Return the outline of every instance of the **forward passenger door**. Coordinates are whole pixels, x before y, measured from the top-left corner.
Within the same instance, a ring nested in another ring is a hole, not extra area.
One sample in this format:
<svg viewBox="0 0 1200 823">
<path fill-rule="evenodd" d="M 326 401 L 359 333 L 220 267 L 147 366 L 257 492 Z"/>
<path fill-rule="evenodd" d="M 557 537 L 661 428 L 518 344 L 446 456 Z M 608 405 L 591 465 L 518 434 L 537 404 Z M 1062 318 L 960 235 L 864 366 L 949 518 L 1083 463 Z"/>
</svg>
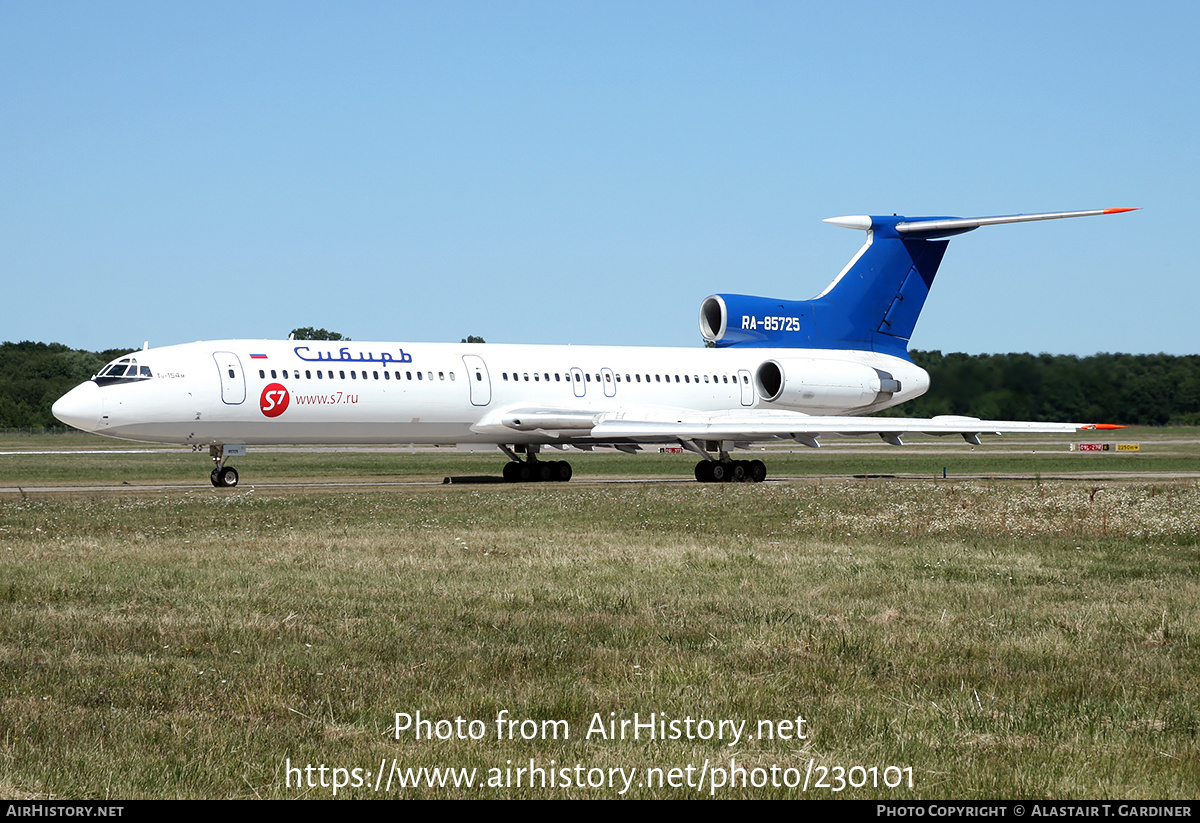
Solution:
<svg viewBox="0 0 1200 823">
<path fill-rule="evenodd" d="M 220 374 L 223 404 L 236 405 L 243 403 L 246 397 L 246 381 L 240 360 L 235 353 L 222 351 L 212 353 Z"/>
</svg>

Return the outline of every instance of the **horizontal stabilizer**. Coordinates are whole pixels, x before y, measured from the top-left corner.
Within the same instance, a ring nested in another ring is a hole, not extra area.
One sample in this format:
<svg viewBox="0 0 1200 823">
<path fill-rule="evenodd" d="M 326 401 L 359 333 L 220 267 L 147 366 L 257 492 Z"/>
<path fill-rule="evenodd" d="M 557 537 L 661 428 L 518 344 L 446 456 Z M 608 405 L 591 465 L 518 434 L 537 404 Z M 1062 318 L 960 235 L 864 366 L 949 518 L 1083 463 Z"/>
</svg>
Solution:
<svg viewBox="0 0 1200 823">
<path fill-rule="evenodd" d="M 946 236 L 972 230 L 982 226 L 1121 213 L 1137 210 L 1136 208 L 1110 208 L 1106 209 L 964 218 L 939 217 L 921 218 L 902 218 L 894 224 L 895 231 L 902 235 L 918 233 L 928 239 L 937 236 Z M 863 214 L 828 218 L 823 221 L 840 227 L 862 230 L 870 230 L 879 226 L 881 219 Z"/>
<path fill-rule="evenodd" d="M 927 235 L 935 232 L 939 233 L 949 231 L 957 233 L 987 225 L 993 225 L 1099 215 L 1119 213 L 1137 210 L 1133 208 L 1114 208 L 1108 209 L 1050 213 L 1026 214 L 971 218 L 914 219 L 896 224 L 895 229 L 901 234 L 921 233 Z"/>
</svg>

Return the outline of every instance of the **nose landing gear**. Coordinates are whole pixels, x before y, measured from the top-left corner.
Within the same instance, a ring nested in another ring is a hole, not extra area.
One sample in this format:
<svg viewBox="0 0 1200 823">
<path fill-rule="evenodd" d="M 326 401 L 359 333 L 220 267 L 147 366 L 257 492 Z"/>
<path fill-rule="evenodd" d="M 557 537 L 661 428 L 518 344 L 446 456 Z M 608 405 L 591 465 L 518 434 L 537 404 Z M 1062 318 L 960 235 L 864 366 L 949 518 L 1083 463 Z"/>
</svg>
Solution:
<svg viewBox="0 0 1200 823">
<path fill-rule="evenodd" d="M 237 470 L 230 466 L 214 468 L 210 476 L 211 483 L 215 487 L 233 487 L 237 485 L 239 478 Z"/>
<path fill-rule="evenodd" d="M 237 486 L 239 479 L 238 471 L 231 466 L 224 465 L 224 457 L 236 454 L 245 455 L 245 446 L 238 446 L 230 447 L 214 444 L 209 447 L 210 457 L 214 460 L 215 466 L 210 475 L 210 480 L 213 486 L 219 488 L 231 488 Z"/>
</svg>

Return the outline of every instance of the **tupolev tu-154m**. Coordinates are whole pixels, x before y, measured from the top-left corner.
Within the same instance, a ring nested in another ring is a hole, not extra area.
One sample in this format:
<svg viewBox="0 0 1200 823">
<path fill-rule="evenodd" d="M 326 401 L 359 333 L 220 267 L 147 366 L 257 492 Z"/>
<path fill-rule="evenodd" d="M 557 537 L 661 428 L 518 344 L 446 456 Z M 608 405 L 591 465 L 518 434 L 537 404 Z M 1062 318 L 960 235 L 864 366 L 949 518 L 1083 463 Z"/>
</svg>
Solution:
<svg viewBox="0 0 1200 823">
<path fill-rule="evenodd" d="M 762 481 L 768 472 L 763 461 L 735 459 L 729 454 L 754 442 L 792 441 L 818 448 L 821 435 L 876 435 L 897 446 L 903 434 L 958 435 L 975 445 L 985 433 L 1066 433 L 1098 424 L 995 421 L 956 415 L 924 419 L 864 416 L 922 395 L 929 387 L 929 374 L 912 361 L 906 348 L 951 236 L 989 225 L 1117 213 L 1130 208 L 971 218 L 878 216 L 840 216 L 824 222 L 867 232 L 864 245 L 823 292 L 808 301 L 782 300 L 735 294 L 712 294 L 701 303 L 699 321 L 706 348 L 231 340 L 147 348 L 116 360 L 54 403 L 53 414 L 64 423 L 89 432 L 135 441 L 185 444 L 211 453 L 213 486 L 236 487 L 239 475 L 226 461 L 256 445 L 337 444 L 449 444 L 498 447 L 509 459 L 502 474 L 509 481 L 568 481 L 573 471 L 566 461 L 540 459 L 543 450 L 612 448 L 632 453 L 646 446 L 679 445 L 701 457 L 693 472 L 699 482 Z"/>
</svg>

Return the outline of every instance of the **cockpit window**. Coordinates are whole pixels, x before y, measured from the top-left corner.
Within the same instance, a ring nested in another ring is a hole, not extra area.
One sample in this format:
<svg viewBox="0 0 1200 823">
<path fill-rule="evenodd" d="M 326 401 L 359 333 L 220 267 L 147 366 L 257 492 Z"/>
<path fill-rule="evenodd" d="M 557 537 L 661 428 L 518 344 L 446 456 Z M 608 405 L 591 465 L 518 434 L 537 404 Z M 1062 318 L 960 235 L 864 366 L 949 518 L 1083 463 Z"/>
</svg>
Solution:
<svg viewBox="0 0 1200 823">
<path fill-rule="evenodd" d="M 148 366 L 138 364 L 136 358 L 125 357 L 107 365 L 92 379 L 101 386 L 122 383 L 134 382 L 153 378 L 152 371 Z"/>
</svg>

